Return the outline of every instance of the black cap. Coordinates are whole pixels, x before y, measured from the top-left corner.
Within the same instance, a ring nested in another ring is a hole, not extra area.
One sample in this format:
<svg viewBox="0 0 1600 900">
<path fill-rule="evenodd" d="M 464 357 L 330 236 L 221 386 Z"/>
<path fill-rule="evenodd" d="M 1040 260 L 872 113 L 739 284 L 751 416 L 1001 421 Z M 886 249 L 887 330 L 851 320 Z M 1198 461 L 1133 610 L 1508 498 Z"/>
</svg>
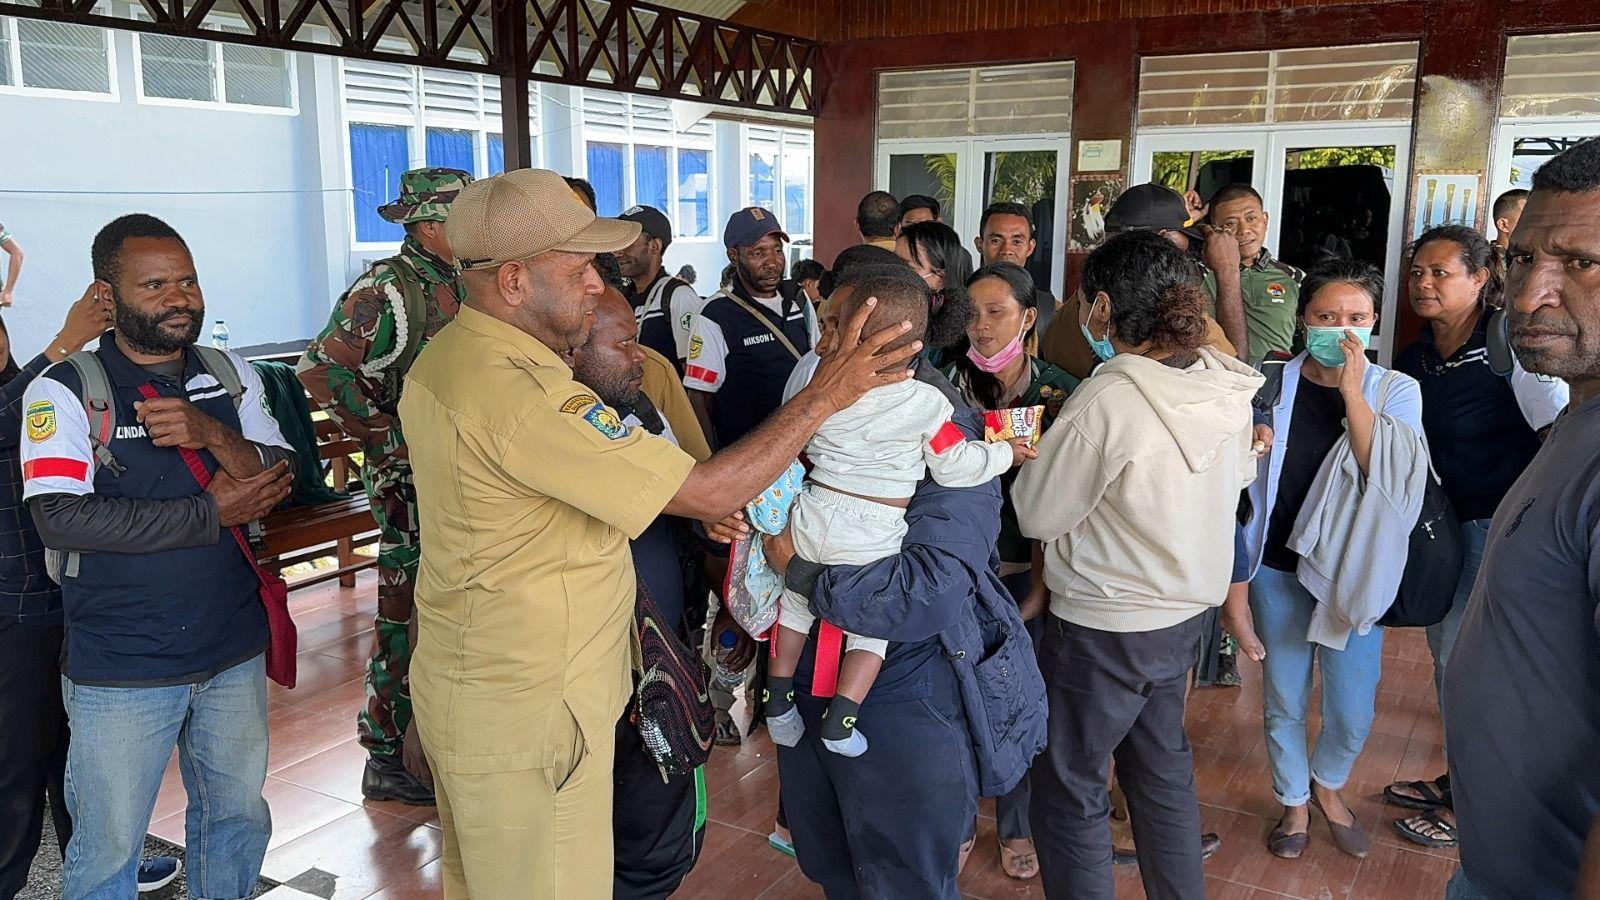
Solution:
<svg viewBox="0 0 1600 900">
<path fill-rule="evenodd" d="M 1147 229 L 1159 231 L 1178 231 L 1192 238 L 1203 240 L 1204 236 L 1197 223 L 1191 220 L 1184 199 L 1172 189 L 1156 183 L 1148 183 L 1130 187 L 1117 198 L 1104 218 L 1107 229 Z"/>
<path fill-rule="evenodd" d="M 665 214 L 652 206 L 635 205 L 617 217 L 625 221 L 635 222 L 640 225 L 643 232 L 661 241 L 663 251 L 670 245 L 672 238 L 672 226 Z"/>
</svg>

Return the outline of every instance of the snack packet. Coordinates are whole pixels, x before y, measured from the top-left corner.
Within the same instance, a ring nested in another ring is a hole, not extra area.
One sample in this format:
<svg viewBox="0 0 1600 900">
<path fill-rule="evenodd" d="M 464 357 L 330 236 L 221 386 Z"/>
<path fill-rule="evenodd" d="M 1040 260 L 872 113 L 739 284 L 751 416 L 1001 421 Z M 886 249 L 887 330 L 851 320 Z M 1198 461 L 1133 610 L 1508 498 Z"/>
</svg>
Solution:
<svg viewBox="0 0 1600 900">
<path fill-rule="evenodd" d="M 1037 446 L 1042 434 L 1041 424 L 1044 411 L 1044 405 L 1029 406 L 985 411 L 984 415 L 985 429 L 985 440 L 989 442 L 1007 441 L 1019 438 L 1027 438 L 1030 446 Z"/>
</svg>

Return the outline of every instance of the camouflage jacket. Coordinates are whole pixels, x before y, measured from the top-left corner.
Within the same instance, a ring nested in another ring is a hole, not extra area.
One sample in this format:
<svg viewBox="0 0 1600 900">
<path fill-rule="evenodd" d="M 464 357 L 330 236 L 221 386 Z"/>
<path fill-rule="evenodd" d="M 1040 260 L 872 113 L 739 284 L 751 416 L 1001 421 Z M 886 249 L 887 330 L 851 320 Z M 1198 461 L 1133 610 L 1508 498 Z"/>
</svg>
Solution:
<svg viewBox="0 0 1600 900">
<path fill-rule="evenodd" d="M 409 328 L 424 328 L 423 346 L 455 316 L 465 295 L 456 269 L 407 236 L 398 254 L 412 264 L 424 281 L 427 314 L 425 323 L 407 322 L 402 285 L 392 263 L 381 262 L 364 274 L 341 296 L 321 333 L 309 344 L 297 368 L 298 376 L 318 405 L 328 412 L 346 434 L 364 443 L 364 465 L 369 471 L 405 457 L 405 441 L 395 414 L 408 361 L 401 361 Z"/>
</svg>

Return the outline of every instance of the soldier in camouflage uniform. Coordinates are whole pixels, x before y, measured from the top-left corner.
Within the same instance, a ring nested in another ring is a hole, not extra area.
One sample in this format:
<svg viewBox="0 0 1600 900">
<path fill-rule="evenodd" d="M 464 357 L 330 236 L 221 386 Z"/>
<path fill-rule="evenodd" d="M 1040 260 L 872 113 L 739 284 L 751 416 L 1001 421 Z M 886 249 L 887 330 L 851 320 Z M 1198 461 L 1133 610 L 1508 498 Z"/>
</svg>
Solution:
<svg viewBox="0 0 1600 900">
<path fill-rule="evenodd" d="M 428 167 L 402 174 L 399 199 L 378 209 L 382 218 L 405 226 L 407 235 L 397 256 L 378 261 L 339 298 L 323 331 L 308 347 L 298 366 L 299 377 L 317 403 L 353 438 L 363 443 L 362 479 L 380 532 L 378 563 L 380 581 L 375 646 L 366 675 L 367 706 L 358 714 L 358 736 L 369 753 L 362 790 L 369 799 L 432 805 L 433 791 L 407 771 L 401 760 L 412 719 L 408 682 L 415 579 L 420 556 L 415 490 L 397 409 L 403 378 L 421 347 L 455 316 L 465 295 L 443 227 L 451 202 L 472 179 L 468 172 Z"/>
</svg>

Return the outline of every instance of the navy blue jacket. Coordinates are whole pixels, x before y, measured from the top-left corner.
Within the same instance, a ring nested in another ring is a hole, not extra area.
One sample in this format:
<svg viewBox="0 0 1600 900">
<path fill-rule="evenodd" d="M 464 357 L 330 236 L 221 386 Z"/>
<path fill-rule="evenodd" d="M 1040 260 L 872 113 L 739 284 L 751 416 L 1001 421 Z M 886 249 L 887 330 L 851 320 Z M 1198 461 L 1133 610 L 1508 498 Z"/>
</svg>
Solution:
<svg viewBox="0 0 1600 900">
<path fill-rule="evenodd" d="M 29 624 L 62 625 L 61 589 L 49 577 L 45 563 L 44 546 L 23 499 L 23 484 L 19 444 L 23 428 L 23 396 L 28 385 L 52 364 L 42 353 L 19 370 L 0 389 L 0 615 Z"/>
<path fill-rule="evenodd" d="M 907 509 L 908 532 L 899 555 L 862 566 L 822 566 L 797 558 L 790 562 L 787 586 L 810 597 L 813 613 L 845 630 L 885 638 L 892 643 L 867 703 L 919 699 L 932 690 L 926 668 L 938 664 L 954 668 L 974 752 L 979 796 L 1001 796 L 1016 786 L 1045 745 L 1048 716 L 1045 686 L 1032 645 L 1014 602 L 998 576 L 995 545 L 1000 523 L 1001 496 L 998 478 L 976 488 L 945 488 L 930 478 L 922 481 Z M 984 435 L 978 414 L 957 399 L 954 420 L 972 440 Z M 917 378 L 955 395 L 941 375 L 925 362 L 919 365 Z M 799 688 L 808 689 L 813 641 L 796 679 Z"/>
</svg>

